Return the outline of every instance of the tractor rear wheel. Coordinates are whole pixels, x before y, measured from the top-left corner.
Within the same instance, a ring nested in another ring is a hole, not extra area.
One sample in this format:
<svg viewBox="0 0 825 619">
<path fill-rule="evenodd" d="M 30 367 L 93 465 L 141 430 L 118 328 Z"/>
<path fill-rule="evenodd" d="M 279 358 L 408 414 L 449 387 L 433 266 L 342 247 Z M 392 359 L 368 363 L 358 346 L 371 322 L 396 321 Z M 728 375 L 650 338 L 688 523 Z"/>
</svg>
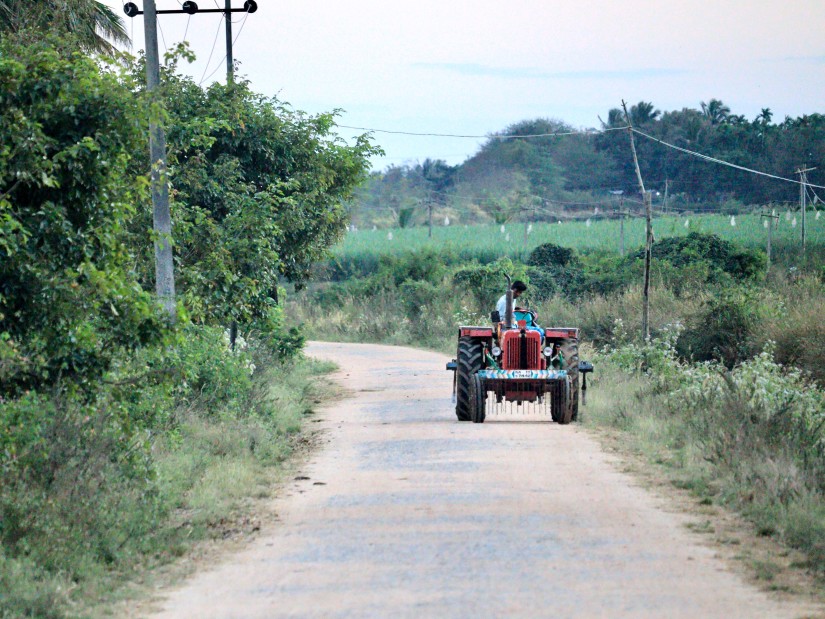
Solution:
<svg viewBox="0 0 825 619">
<path fill-rule="evenodd" d="M 578 420 L 579 406 L 579 365 L 578 342 L 575 340 L 568 340 L 562 346 L 562 350 L 565 362 L 565 369 L 569 378 L 569 397 L 567 398 L 566 409 L 564 416 L 565 420 L 560 423 L 567 423 Z"/>
<path fill-rule="evenodd" d="M 473 378 L 470 391 L 470 414 L 471 420 L 475 423 L 484 423 L 486 416 L 486 386 L 483 378 L 476 374 Z"/>
<path fill-rule="evenodd" d="M 482 368 L 483 347 L 479 340 L 467 336 L 459 338 L 458 342 L 456 380 L 456 415 L 459 421 L 467 421 L 471 419 L 470 413 L 471 401 L 470 394 L 472 381 L 477 371 Z"/>
</svg>

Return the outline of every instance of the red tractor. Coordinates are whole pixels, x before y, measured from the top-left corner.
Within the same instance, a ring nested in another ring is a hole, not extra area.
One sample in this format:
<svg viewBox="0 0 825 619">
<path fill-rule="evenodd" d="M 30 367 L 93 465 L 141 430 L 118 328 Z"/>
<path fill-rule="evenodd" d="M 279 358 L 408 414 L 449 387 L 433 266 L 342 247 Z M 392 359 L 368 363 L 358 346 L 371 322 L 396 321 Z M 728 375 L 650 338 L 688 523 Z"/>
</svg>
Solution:
<svg viewBox="0 0 825 619">
<path fill-rule="evenodd" d="M 579 377 L 582 376 L 582 401 L 586 393 L 586 375 L 593 370 L 592 364 L 580 361 L 578 355 L 579 330 L 575 328 L 551 328 L 545 330 L 543 339 L 540 331 L 532 328 L 535 323 L 535 313 L 528 310 L 514 310 L 508 276 L 507 311 L 503 318 L 497 310 L 492 313 L 492 327 L 470 326 L 459 326 L 457 358 L 446 367 L 454 372 L 454 398 L 456 405 L 456 414 L 459 420 L 484 423 L 487 413 L 530 404 L 533 411 L 548 413 L 553 422 L 566 424 L 577 420 L 579 405 Z"/>
</svg>

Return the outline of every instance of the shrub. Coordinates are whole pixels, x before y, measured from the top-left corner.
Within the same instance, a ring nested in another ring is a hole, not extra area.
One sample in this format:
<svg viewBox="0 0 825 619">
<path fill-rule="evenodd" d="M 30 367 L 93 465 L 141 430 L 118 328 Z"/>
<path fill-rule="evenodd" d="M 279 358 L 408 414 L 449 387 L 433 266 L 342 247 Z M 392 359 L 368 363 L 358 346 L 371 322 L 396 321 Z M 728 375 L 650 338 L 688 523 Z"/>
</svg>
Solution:
<svg viewBox="0 0 825 619">
<path fill-rule="evenodd" d="M 513 281 L 519 279 L 529 283 L 526 267 L 515 263 L 508 258 L 502 258 L 491 264 L 482 266 L 478 265 L 461 268 L 454 273 L 452 280 L 459 296 L 468 295 L 473 299 L 477 308 L 482 311 L 492 311 L 498 299 L 506 290 L 506 280 L 505 275 L 509 275 Z M 531 294 L 529 287 L 527 294 Z"/>
<path fill-rule="evenodd" d="M 404 281 L 422 281 L 437 284 L 442 281 L 445 271 L 445 264 L 449 262 L 449 257 L 434 249 L 428 248 L 419 249 L 396 255 L 381 255 L 377 270 L 378 277 L 392 280 L 396 286 L 400 286 Z"/>
<path fill-rule="evenodd" d="M 671 262 L 675 267 L 684 267 L 698 261 L 706 261 L 709 266 L 709 281 L 713 281 L 722 272 L 740 280 L 756 279 L 763 276 L 766 265 L 766 255 L 760 251 L 742 248 L 715 235 L 692 232 L 684 237 L 669 237 L 655 243 L 652 249 L 652 255 L 655 260 Z M 635 259 L 644 259 L 644 249 L 640 249 L 631 257 Z"/>
<path fill-rule="evenodd" d="M 144 195 L 142 182 L 131 171 L 144 160 L 145 144 L 141 124 L 144 113 L 126 77 L 100 69 L 94 59 L 48 47 L 46 42 L 23 46 L 6 37 L 0 44 L 0 161 L 0 265 L 0 336 L 7 341 L 5 370 L 0 372 L 0 394 L 12 395 L 69 381 L 91 394 L 120 348 L 131 349 L 164 340 L 164 322 L 151 296 L 141 289 L 123 231 Z"/>
<path fill-rule="evenodd" d="M 527 268 L 526 274 L 530 282 L 530 296 L 538 302 L 543 302 L 549 300 L 559 291 L 559 287 L 552 273 L 547 270 L 531 266 Z"/>
<path fill-rule="evenodd" d="M 718 360 L 729 368 L 751 357 L 758 352 L 758 332 L 768 314 L 768 310 L 757 293 L 749 289 L 734 289 L 708 301 L 699 313 L 688 320 L 687 325 L 679 339 L 677 347 L 680 354 L 684 357 L 700 361 Z"/>
<path fill-rule="evenodd" d="M 576 252 L 572 248 L 562 247 L 551 243 L 547 243 L 538 246 L 531 252 L 526 263 L 531 266 L 546 269 L 560 267 L 565 267 L 577 261 Z"/>
</svg>

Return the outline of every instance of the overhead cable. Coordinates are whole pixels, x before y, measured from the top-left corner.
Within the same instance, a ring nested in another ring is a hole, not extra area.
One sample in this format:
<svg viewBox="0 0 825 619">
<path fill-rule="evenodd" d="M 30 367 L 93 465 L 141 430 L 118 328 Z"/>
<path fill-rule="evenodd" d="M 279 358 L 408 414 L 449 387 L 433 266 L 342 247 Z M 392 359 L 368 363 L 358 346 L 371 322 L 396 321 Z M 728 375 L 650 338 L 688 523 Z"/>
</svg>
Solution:
<svg viewBox="0 0 825 619">
<path fill-rule="evenodd" d="M 218 24 L 218 28 L 213 43 L 202 77 L 198 85 L 202 85 L 206 78 L 206 74 L 209 68 L 214 51 L 220 34 L 221 28 L 223 24 L 223 18 Z"/>
<path fill-rule="evenodd" d="M 596 135 L 612 131 L 624 130 L 629 127 L 626 126 L 611 128 L 576 131 L 560 132 L 535 134 L 517 135 L 513 134 L 509 135 L 490 134 L 482 135 L 448 134 L 436 133 L 427 133 L 400 131 L 341 125 L 337 127 L 342 128 L 379 133 L 401 135 L 427 137 L 462 138 L 475 139 L 497 139 L 501 140 L 514 139 L 540 138 L 545 137 L 558 137 L 576 135 Z"/>
<path fill-rule="evenodd" d="M 248 10 L 244 15 L 244 16 L 237 34 L 234 38 L 232 42 L 233 48 L 240 36 L 245 24 L 249 14 Z M 226 58 L 226 54 L 225 53 L 221 60 L 216 67 L 209 75 L 202 79 L 199 85 L 203 83 L 206 80 L 210 79 L 221 67 L 221 65 Z"/>
<path fill-rule="evenodd" d="M 654 137 L 635 128 L 630 128 L 633 132 L 658 143 L 681 152 L 686 153 L 710 162 L 719 164 L 750 173 L 796 184 L 804 184 L 810 187 L 825 189 L 825 186 L 818 185 L 807 183 L 791 178 L 775 175 L 735 164 L 677 146 Z"/>
</svg>

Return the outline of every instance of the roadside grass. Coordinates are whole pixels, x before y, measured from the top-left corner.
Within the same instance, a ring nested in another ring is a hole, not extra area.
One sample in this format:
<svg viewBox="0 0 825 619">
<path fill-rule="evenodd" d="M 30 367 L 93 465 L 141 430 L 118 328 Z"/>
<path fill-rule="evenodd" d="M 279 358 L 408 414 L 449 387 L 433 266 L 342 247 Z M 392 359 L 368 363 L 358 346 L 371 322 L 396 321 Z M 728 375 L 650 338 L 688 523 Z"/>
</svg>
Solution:
<svg viewBox="0 0 825 619">
<path fill-rule="evenodd" d="M 0 619 L 34 617 L 52 619 L 112 616 L 112 607 L 126 598 L 142 595 L 131 583 L 187 554 L 203 541 L 252 532 L 254 528 L 253 500 L 269 496 L 280 470 L 302 441 L 302 422 L 320 403 L 331 398 L 338 390 L 322 377 L 334 369 L 334 365 L 299 356 L 287 364 L 274 363 L 272 359 L 256 359 L 258 365 L 248 390 L 239 393 L 243 406 L 232 404 L 224 408 L 212 399 L 205 409 L 197 397 L 176 408 L 167 432 L 159 432 L 151 439 L 152 479 L 136 491 L 127 481 L 100 483 L 88 497 L 77 492 L 91 492 L 90 488 L 52 495 L 45 504 L 29 490 L 18 489 L 18 498 L 29 498 L 33 508 L 48 511 L 39 517 L 48 527 L 43 535 L 31 538 L 26 553 L 17 548 L 13 556 L 0 546 Z"/>
<path fill-rule="evenodd" d="M 641 456 L 648 463 L 660 466 L 675 487 L 689 491 L 701 505 L 719 505 L 739 513 L 751 523 L 756 534 L 773 538 L 800 552 L 807 558 L 799 564 L 822 581 L 825 576 L 825 498 L 823 492 L 822 412 L 810 411 L 812 419 L 804 419 L 804 411 L 785 408 L 794 405 L 794 401 L 782 401 L 772 416 L 757 418 L 760 409 L 732 387 L 727 396 L 707 399 L 704 406 L 694 407 L 695 401 L 685 400 L 681 408 L 675 407 L 666 386 L 644 375 L 627 371 L 601 357 L 588 392 L 588 404 L 584 417 L 585 425 L 619 432 L 619 449 Z M 774 562 L 757 562 L 751 566 L 758 580 L 772 581 L 778 569 Z"/>
</svg>

